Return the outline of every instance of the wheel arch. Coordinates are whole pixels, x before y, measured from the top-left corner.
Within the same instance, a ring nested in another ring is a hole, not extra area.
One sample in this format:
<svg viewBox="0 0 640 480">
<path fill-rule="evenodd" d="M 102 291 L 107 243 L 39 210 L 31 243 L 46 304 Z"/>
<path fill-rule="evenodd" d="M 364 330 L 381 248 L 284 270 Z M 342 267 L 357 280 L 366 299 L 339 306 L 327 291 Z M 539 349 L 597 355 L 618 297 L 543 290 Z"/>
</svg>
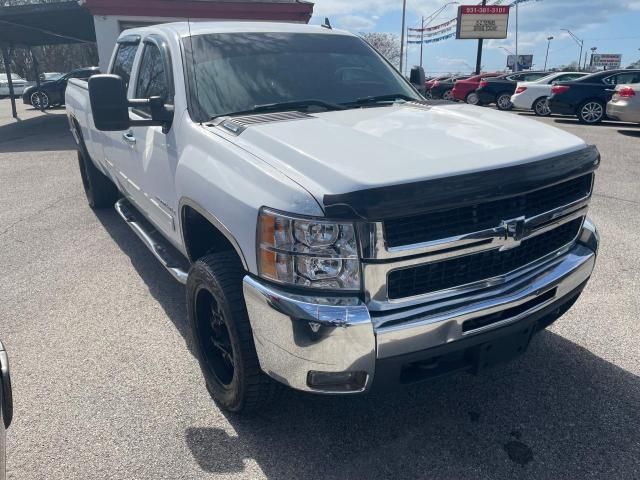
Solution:
<svg viewBox="0 0 640 480">
<path fill-rule="evenodd" d="M 189 260 L 193 263 L 199 258 L 213 251 L 233 251 L 237 256 L 245 270 L 249 270 L 245 256 L 240 246 L 231 232 L 216 216 L 209 212 L 198 203 L 187 197 L 182 197 L 179 203 L 179 213 L 181 236 L 185 251 Z"/>
</svg>

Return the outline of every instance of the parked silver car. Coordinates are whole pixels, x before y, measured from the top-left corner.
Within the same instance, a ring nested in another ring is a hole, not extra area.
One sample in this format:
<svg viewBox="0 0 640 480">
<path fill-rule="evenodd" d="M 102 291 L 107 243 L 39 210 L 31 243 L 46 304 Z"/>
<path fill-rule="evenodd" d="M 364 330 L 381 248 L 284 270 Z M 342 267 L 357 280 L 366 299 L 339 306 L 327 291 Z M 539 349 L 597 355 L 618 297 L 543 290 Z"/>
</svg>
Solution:
<svg viewBox="0 0 640 480">
<path fill-rule="evenodd" d="M 629 122 L 640 123 L 640 82 L 634 84 L 618 85 L 615 89 L 613 96 L 607 104 L 606 112 L 608 117 L 614 120 Z"/>
</svg>

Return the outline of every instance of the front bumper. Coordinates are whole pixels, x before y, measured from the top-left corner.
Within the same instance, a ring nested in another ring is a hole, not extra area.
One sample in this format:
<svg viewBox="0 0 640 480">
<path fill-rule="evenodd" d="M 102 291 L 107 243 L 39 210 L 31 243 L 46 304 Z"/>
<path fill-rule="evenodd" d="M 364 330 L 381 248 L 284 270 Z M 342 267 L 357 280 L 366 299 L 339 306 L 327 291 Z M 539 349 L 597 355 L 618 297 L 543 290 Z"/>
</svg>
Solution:
<svg viewBox="0 0 640 480">
<path fill-rule="evenodd" d="M 401 381 L 405 370 L 425 359 L 441 358 L 440 350 L 447 349 L 447 358 L 467 360 L 441 364 L 431 372 L 448 373 L 478 365 L 468 360 L 485 338 L 511 334 L 511 329 L 526 326 L 526 331 L 530 333 L 549 324 L 562 314 L 577 297 L 589 278 L 594 267 L 598 243 L 596 228 L 587 220 L 577 243 L 565 254 L 542 265 L 516 284 L 497 286 L 494 295 L 470 297 L 463 307 L 448 308 L 444 305 L 427 310 L 420 306 L 406 310 L 406 315 L 398 320 L 397 312 L 393 322 L 381 323 L 358 297 L 315 297 L 292 294 L 263 283 L 249 276 L 244 279 L 244 295 L 261 368 L 273 378 L 295 389 L 323 393 L 355 393 L 369 390 L 373 384 Z M 310 372 L 332 373 L 357 372 L 361 382 L 344 388 L 333 386 L 325 388 L 312 384 Z M 512 343 L 508 336 L 505 341 L 508 345 Z"/>
<path fill-rule="evenodd" d="M 532 103 L 531 99 L 524 96 L 520 94 L 515 94 L 511 96 L 511 102 L 515 108 L 520 109 L 530 110 L 532 107 Z"/>
<path fill-rule="evenodd" d="M 477 89 L 476 92 L 478 95 L 479 99 L 482 104 L 488 104 L 495 103 L 496 99 L 496 98 L 495 94 L 483 90 Z"/>
<path fill-rule="evenodd" d="M 549 99 L 549 106 L 552 114 L 567 115 L 576 115 L 576 109 L 574 105 L 569 103 L 566 103 L 558 99 L 557 97 L 551 96 Z"/>
</svg>

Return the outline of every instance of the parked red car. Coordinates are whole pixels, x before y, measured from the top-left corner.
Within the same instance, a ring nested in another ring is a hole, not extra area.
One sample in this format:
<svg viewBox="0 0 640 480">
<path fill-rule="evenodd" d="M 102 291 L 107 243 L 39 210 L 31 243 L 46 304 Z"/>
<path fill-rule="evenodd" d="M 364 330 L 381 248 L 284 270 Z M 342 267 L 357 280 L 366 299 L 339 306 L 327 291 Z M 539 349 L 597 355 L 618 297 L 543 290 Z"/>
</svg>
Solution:
<svg viewBox="0 0 640 480">
<path fill-rule="evenodd" d="M 477 89 L 482 78 L 496 77 L 502 74 L 499 73 L 484 73 L 486 74 L 476 75 L 464 80 L 458 80 L 455 84 L 452 93 L 453 98 L 460 101 L 464 101 L 475 106 L 479 104 L 479 98 L 475 91 Z"/>
<path fill-rule="evenodd" d="M 437 76 L 425 81 L 425 91 L 429 91 L 435 82 L 437 82 L 451 77 L 453 75 L 449 74 L 447 75 L 443 75 Z"/>
</svg>

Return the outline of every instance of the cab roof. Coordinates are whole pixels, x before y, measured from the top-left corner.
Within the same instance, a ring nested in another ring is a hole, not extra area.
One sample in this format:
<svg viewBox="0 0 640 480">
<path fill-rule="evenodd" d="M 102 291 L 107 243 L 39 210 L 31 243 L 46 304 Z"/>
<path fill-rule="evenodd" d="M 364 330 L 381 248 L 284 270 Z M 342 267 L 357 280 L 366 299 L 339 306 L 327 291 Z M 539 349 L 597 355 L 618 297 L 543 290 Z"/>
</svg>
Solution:
<svg viewBox="0 0 640 480">
<path fill-rule="evenodd" d="M 222 33 L 293 33 L 324 34 L 354 35 L 346 31 L 328 28 L 317 25 L 310 25 L 298 23 L 274 22 L 211 21 L 198 21 L 192 22 L 182 21 L 155 25 L 130 29 L 122 32 L 121 37 L 126 35 L 156 32 L 164 32 L 182 37 L 187 37 L 191 35 L 198 35 Z"/>
</svg>

